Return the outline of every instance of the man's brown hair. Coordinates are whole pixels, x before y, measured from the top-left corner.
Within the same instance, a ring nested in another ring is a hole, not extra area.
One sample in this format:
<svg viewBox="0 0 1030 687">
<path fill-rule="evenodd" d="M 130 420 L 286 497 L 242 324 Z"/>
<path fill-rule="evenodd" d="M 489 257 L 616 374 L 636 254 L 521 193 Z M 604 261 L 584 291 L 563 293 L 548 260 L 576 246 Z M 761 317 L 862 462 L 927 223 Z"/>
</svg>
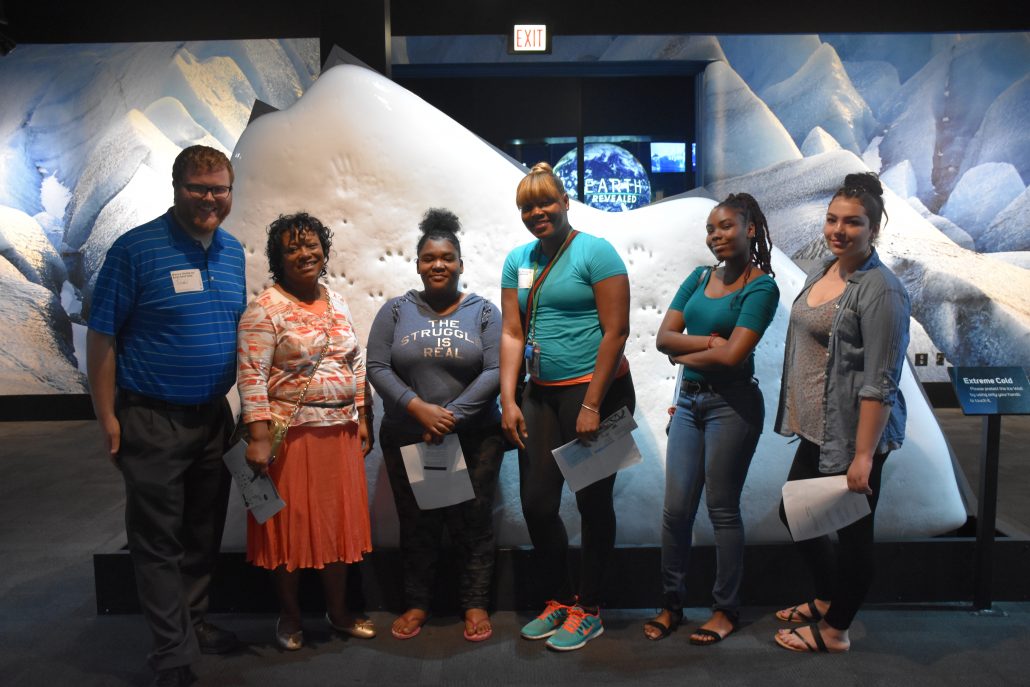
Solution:
<svg viewBox="0 0 1030 687">
<path fill-rule="evenodd" d="M 211 147 L 200 145 L 195 145 L 186 148 L 180 152 L 173 163 L 172 174 L 173 186 L 177 187 L 181 185 L 187 173 L 191 171 L 205 173 L 225 168 L 229 171 L 230 185 L 234 182 L 234 171 L 231 163 L 223 153 Z"/>
</svg>

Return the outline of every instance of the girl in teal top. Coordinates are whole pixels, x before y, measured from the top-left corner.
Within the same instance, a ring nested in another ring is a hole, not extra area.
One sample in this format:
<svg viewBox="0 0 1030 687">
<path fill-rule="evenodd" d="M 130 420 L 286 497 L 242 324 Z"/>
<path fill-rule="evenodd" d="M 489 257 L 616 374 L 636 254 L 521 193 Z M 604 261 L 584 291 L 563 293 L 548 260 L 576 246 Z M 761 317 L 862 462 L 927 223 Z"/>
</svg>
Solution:
<svg viewBox="0 0 1030 687">
<path fill-rule="evenodd" d="M 737 628 L 745 535 L 740 514 L 740 494 L 764 423 L 764 400 L 754 376 L 753 351 L 774 315 L 779 296 L 770 264 L 771 243 L 766 220 L 756 201 L 749 194 L 732 194 L 712 210 L 708 218 L 706 243 L 718 261 L 716 267 L 697 267 L 681 285 L 659 329 L 656 347 L 673 362 L 684 365 L 682 385 L 671 424 L 667 446 L 665 495 L 662 536 L 662 569 L 664 608 L 643 629 L 651 640 L 666 638 L 681 622 L 694 520 L 703 488 L 715 536 L 717 568 L 712 616 L 689 637 L 692 644 L 707 646 L 722 640 Z"/>
<path fill-rule="evenodd" d="M 579 232 L 574 241 L 570 242 L 564 256 L 555 264 L 541 289 L 534 315 L 532 339 L 539 344 L 541 354 L 540 371 L 536 378 L 542 381 L 557 381 L 583 377 L 593 372 L 602 335 L 593 285 L 610 277 L 628 274 L 624 263 L 610 243 L 598 237 Z M 502 288 L 517 289 L 520 314 L 525 312 L 529 288 L 519 288 L 519 275 L 543 270 L 551 260 L 542 249 L 541 242 L 535 240 L 511 251 L 505 261 L 502 273 Z"/>
<path fill-rule="evenodd" d="M 536 240 L 512 250 L 505 262 L 502 278 L 502 332 L 500 353 L 502 428 L 510 442 L 519 447 L 521 505 L 534 551 L 534 571 L 547 600 L 540 615 L 521 629 L 523 639 L 546 640 L 546 647 L 559 651 L 575 650 L 604 633 L 599 608 L 603 593 L 603 579 L 614 549 L 616 526 L 613 492 L 616 475 L 601 479 L 575 492 L 582 525 L 581 567 L 575 583 L 567 563 L 568 536 L 559 511 L 564 480 L 551 451 L 573 440 L 589 442 L 595 438 L 602 419 L 624 407 L 633 413 L 636 396 L 623 350 L 629 333 L 630 288 L 626 268 L 613 247 L 603 239 L 574 231 L 568 219 L 569 198 L 560 180 L 547 163 L 538 163 L 519 185 L 515 198 L 525 226 Z M 528 370 L 530 380 L 521 399 L 516 398 L 517 383 Z"/>
<path fill-rule="evenodd" d="M 679 311 L 684 321 L 689 323 L 689 332 L 708 333 L 714 345 L 721 345 L 723 341 L 728 341 L 737 326 L 762 334 L 775 313 L 778 297 L 778 288 L 772 276 L 765 274 L 754 277 L 738 291 L 719 297 L 709 297 L 706 293 L 714 268 L 698 266 L 681 285 L 669 307 L 670 311 Z M 750 380 L 754 373 L 754 355 L 752 349 L 736 367 L 691 367 L 685 364 L 682 379 L 698 382 L 707 382 L 714 385 L 743 380 Z M 713 332 L 718 337 L 712 338 Z"/>
</svg>

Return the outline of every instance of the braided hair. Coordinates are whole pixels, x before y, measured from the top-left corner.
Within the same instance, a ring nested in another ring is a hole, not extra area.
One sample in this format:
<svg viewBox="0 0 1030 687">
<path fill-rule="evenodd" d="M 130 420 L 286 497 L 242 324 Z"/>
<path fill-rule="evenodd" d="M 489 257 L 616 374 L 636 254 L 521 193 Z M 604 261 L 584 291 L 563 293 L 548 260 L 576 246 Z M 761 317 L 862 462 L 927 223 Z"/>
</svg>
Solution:
<svg viewBox="0 0 1030 687">
<path fill-rule="evenodd" d="M 771 252 L 772 244 L 767 221 L 758 203 L 750 194 L 744 193 L 729 194 L 725 199 L 715 207 L 727 207 L 738 213 L 743 219 L 742 224 L 746 232 L 747 227 L 753 223 L 755 227 L 755 235 L 750 238 L 750 263 L 759 268 L 771 276 L 775 276 L 774 272 L 771 267 Z"/>
<path fill-rule="evenodd" d="M 456 235 L 461 229 L 460 221 L 456 214 L 444 208 L 430 208 L 425 213 L 419 224 L 421 235 L 417 243 L 416 252 L 419 253 L 428 240 L 444 240 L 450 242 L 454 247 L 460 259 L 461 253 L 460 242 Z"/>
<path fill-rule="evenodd" d="M 887 215 L 883 198 L 883 188 L 877 174 L 873 172 L 865 172 L 863 173 L 854 173 L 846 175 L 843 185 L 835 192 L 833 199 L 840 197 L 858 200 L 864 207 L 872 230 L 874 239 L 878 235 L 882 220 L 886 221 Z"/>
</svg>

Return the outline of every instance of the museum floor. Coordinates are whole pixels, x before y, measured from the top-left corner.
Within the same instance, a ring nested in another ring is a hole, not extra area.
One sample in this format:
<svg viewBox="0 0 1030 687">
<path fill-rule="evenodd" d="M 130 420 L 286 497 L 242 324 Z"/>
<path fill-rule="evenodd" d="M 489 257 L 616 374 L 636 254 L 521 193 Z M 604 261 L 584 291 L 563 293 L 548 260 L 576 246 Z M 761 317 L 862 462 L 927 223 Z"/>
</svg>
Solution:
<svg viewBox="0 0 1030 687">
<path fill-rule="evenodd" d="M 715 648 L 690 647 L 683 629 L 663 642 L 648 642 L 639 627 L 652 609 L 605 611 L 606 635 L 570 656 L 549 652 L 540 644 L 517 639 L 517 627 L 529 617 L 515 612 L 496 613 L 494 638 L 477 646 L 464 641 L 456 618 L 434 617 L 418 638 L 400 643 L 386 634 L 368 642 L 330 636 L 319 618 L 308 618 L 310 646 L 289 655 L 276 650 L 271 640 L 273 617 L 255 614 L 218 616 L 213 620 L 237 632 L 246 645 L 233 655 L 205 657 L 196 667 L 202 685 L 258 685 L 262 687 L 317 684 L 496 685 L 690 684 L 695 681 L 725 685 L 885 685 L 926 686 L 1026 685 L 1030 637 L 1030 603 L 999 602 L 994 616 L 973 615 L 967 603 L 866 607 L 853 626 L 853 652 L 837 656 L 806 656 L 783 651 L 771 641 L 778 625 L 767 608 L 746 608 L 740 632 Z M 139 615 L 96 615 L 91 554 L 122 540 L 122 482 L 99 452 L 100 440 L 92 422 L 57 423 L 0 424 L 4 489 L 0 512 L 0 683 L 9 687 L 146 684 L 150 674 L 143 663 L 149 637 Z M 999 508 L 999 524 L 1014 530 L 1030 531 L 1030 417 L 1005 417 L 1003 423 Z M 975 489 L 981 421 L 951 409 L 934 411 Z M 704 620 L 705 609 L 689 609 L 691 625 Z M 392 615 L 371 613 L 380 628 L 387 628 Z"/>
</svg>

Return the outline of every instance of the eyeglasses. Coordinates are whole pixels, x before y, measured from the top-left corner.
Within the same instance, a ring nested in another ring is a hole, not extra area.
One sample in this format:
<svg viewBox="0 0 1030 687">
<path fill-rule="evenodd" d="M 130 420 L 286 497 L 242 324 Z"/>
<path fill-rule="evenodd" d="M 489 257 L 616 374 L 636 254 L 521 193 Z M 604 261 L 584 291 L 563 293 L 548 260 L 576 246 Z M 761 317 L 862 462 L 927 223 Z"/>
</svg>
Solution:
<svg viewBox="0 0 1030 687">
<path fill-rule="evenodd" d="M 219 199 L 227 197 L 232 190 L 233 186 L 208 186 L 197 184 L 183 184 L 182 187 L 192 196 L 196 198 L 205 198 L 209 192 L 214 198 Z"/>
</svg>

